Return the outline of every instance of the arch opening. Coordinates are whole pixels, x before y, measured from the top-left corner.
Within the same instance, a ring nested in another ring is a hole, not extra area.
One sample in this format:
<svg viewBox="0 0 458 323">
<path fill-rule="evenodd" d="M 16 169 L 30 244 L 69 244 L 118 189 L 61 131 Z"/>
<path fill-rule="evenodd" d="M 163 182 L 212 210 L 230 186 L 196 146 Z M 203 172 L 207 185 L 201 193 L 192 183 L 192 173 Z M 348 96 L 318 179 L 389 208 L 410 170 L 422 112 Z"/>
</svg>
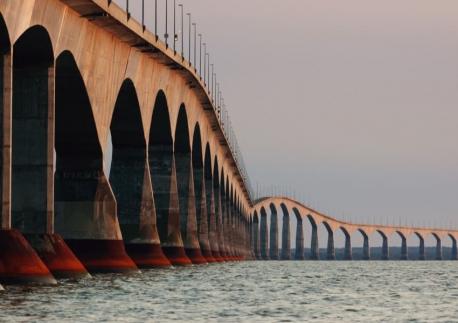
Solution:
<svg viewBox="0 0 458 323">
<path fill-rule="evenodd" d="M 25 233 L 53 233 L 53 208 L 52 203 L 53 197 L 54 139 L 54 57 L 52 44 L 48 32 L 41 26 L 33 26 L 24 32 L 14 44 L 13 53 L 13 86 L 12 131 L 12 221 L 13 227 Z"/>
<path fill-rule="evenodd" d="M 151 219 L 154 205 L 150 180 L 146 163 L 146 142 L 143 128 L 140 108 L 134 84 L 128 79 L 122 83 L 116 100 L 110 128 L 112 147 L 112 157 L 109 177 L 116 199 L 118 216 L 124 240 L 128 243 L 137 240 L 150 240 L 153 236 L 152 230 L 153 226 Z"/>
<path fill-rule="evenodd" d="M 156 208 L 157 226 L 160 239 L 163 244 L 168 242 L 169 235 L 174 234 L 176 239 L 181 240 L 181 237 L 177 236 L 175 232 L 169 232 L 168 227 L 169 223 L 179 231 L 178 214 L 178 204 L 175 171 L 175 164 L 173 156 L 173 144 L 170 119 L 169 111 L 166 97 L 163 91 L 159 91 L 156 97 L 153 112 L 149 136 L 148 147 L 148 160 L 154 195 L 154 199 Z M 169 219 L 169 215 L 175 216 L 177 219 Z"/>
</svg>

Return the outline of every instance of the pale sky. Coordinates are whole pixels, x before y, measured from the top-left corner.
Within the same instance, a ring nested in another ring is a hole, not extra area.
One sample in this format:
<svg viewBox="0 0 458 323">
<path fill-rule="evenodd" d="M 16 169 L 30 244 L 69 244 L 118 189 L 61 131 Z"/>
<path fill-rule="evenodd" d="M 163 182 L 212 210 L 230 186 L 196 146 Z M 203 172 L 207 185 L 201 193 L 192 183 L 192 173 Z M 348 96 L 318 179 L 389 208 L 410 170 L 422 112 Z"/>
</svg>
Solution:
<svg viewBox="0 0 458 323">
<path fill-rule="evenodd" d="M 192 11 L 192 16 L 209 47 L 238 138 L 253 186 L 287 185 L 309 205 L 338 218 L 344 217 L 355 221 L 370 221 L 427 225 L 433 224 L 458 226 L 458 145 L 458 4 L 457 0 L 327 0 L 230 0 L 183 0 L 185 12 Z M 153 0 L 146 0 L 147 18 L 152 27 Z M 135 0 L 131 2 L 135 17 L 140 0 Z M 165 13 L 164 0 L 158 0 L 160 12 Z M 164 33 L 163 18 L 159 22 L 159 35 Z M 173 13 L 173 1 L 169 0 L 169 14 Z M 185 16 L 185 31 L 187 36 L 187 20 Z M 170 31 L 173 22 L 170 15 Z"/>
</svg>

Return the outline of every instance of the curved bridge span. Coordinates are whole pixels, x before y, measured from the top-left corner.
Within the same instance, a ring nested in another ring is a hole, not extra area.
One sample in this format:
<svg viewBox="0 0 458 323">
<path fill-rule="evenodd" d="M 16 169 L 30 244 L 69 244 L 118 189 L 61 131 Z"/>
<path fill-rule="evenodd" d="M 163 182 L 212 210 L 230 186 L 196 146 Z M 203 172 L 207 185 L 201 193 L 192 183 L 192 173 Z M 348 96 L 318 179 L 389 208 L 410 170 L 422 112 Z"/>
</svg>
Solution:
<svg viewBox="0 0 458 323">
<path fill-rule="evenodd" d="M 456 259 L 456 231 L 399 227 L 361 225 L 342 222 L 319 213 L 293 200 L 278 197 L 254 201 L 244 163 L 228 118 L 208 55 L 197 65 L 195 41 L 191 60 L 191 40 L 187 58 L 181 45 L 181 52 L 146 28 L 144 21 L 136 21 L 129 12 L 109 0 L 0 0 L 0 116 L 1 168 L 0 195 L 2 206 L 0 217 L 0 283 L 31 282 L 55 283 L 55 278 L 84 276 L 99 272 L 130 272 L 142 268 L 197 264 L 258 258 L 279 258 L 279 245 L 274 233 L 268 238 L 267 209 L 276 214 L 278 209 L 284 212 L 284 225 L 292 214 L 301 224 L 306 218 L 312 225 L 312 258 L 318 259 L 318 225 L 324 225 L 328 231 L 328 258 L 334 258 L 333 232 L 341 229 L 348 238 L 346 242 L 347 259 L 351 259 L 351 233 L 358 231 L 365 237 L 365 252 L 370 259 L 368 235 L 376 231 L 383 237 L 385 252 L 388 259 L 388 237 L 397 232 L 404 240 L 413 233 L 420 238 L 420 259 L 424 252 L 424 237 L 431 234 L 437 238 L 437 258 L 441 258 L 441 240 L 448 236 L 453 240 L 452 257 Z M 297 226 L 295 259 L 303 259 L 303 227 Z M 285 226 L 281 259 L 290 259 L 289 226 Z"/>
<path fill-rule="evenodd" d="M 326 257 L 330 260 L 335 259 L 334 234 L 339 230 L 345 235 L 345 244 L 344 259 L 352 260 L 352 248 L 351 237 L 353 233 L 359 232 L 363 239 L 363 259 L 370 260 L 370 247 L 369 236 L 376 232 L 381 236 L 383 242 L 382 247 L 382 259 L 389 260 L 389 238 L 397 234 L 401 239 L 401 259 L 408 260 L 408 252 L 407 239 L 413 235 L 419 239 L 418 259 L 425 260 L 425 237 L 432 236 L 436 241 L 436 260 L 442 260 L 442 240 L 451 239 L 451 260 L 457 260 L 457 246 L 458 230 L 451 230 L 440 228 L 431 228 L 352 223 L 339 220 L 319 212 L 306 206 L 299 202 L 287 197 L 266 197 L 257 200 L 251 210 L 252 218 L 252 242 L 256 259 L 305 259 L 304 244 L 304 222 L 310 223 L 311 228 L 310 259 L 319 259 L 318 228 L 322 224 L 328 233 L 327 253 Z M 291 255 L 290 228 L 290 216 L 294 216 L 296 220 L 296 242 L 295 255 Z M 280 246 L 278 239 L 279 210 L 282 212 L 282 228 L 281 254 L 279 254 Z M 270 210 L 270 219 L 267 218 Z M 270 221 L 270 228 L 268 223 Z"/>
</svg>

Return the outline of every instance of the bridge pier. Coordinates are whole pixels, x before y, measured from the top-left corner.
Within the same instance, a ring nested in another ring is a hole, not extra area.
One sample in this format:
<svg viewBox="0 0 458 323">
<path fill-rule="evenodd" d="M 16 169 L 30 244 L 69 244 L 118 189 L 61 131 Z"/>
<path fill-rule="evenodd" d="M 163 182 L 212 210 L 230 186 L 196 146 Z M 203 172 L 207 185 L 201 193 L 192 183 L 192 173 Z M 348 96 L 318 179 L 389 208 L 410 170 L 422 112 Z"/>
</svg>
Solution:
<svg viewBox="0 0 458 323">
<path fill-rule="evenodd" d="M 436 239 L 436 255 L 435 260 L 441 260 L 443 259 L 442 250 L 441 238 L 437 234 L 433 233 L 433 234 Z"/>
<path fill-rule="evenodd" d="M 278 260 L 279 259 L 278 238 L 278 217 L 276 211 L 272 210 L 271 213 L 271 218 L 270 233 L 269 237 L 270 237 L 269 243 L 270 241 L 270 259 L 274 260 Z"/>
<path fill-rule="evenodd" d="M 274 208 L 271 204 L 271 212 L 270 233 L 270 259 L 274 260 L 278 260 L 279 258 L 278 241 L 278 216 L 275 207 Z"/>
<path fill-rule="evenodd" d="M 384 233 L 382 236 L 383 240 L 382 249 L 382 260 L 389 260 L 389 252 L 388 239 L 386 235 Z"/>
<path fill-rule="evenodd" d="M 407 240 L 405 236 L 400 234 L 402 240 L 401 249 L 401 260 L 408 260 L 408 253 Z"/>
<path fill-rule="evenodd" d="M 358 229 L 358 230 L 361 234 L 363 237 L 363 251 L 362 260 L 370 260 L 370 250 L 369 237 L 365 231 L 361 229 Z"/>
<path fill-rule="evenodd" d="M 424 240 L 423 236 L 416 232 L 415 233 L 419 239 L 419 254 L 418 259 L 420 260 L 424 260 L 426 259 L 425 254 L 425 247 Z"/>
<path fill-rule="evenodd" d="M 212 254 L 209 240 L 207 208 L 206 193 L 205 180 L 204 176 L 203 169 L 199 169 L 196 173 L 198 179 L 196 186 L 196 190 L 200 188 L 200 194 L 196 196 L 196 203 L 200 202 L 200 206 L 197 210 L 198 218 L 199 240 L 199 244 L 201 249 L 201 253 L 208 263 L 216 262 L 216 259 L 214 259 Z"/>
<path fill-rule="evenodd" d="M 269 260 L 268 251 L 268 232 L 267 215 L 264 209 L 261 209 L 261 215 L 260 234 L 261 254 L 262 259 L 265 260 Z"/>
<path fill-rule="evenodd" d="M 191 156 L 186 152 L 180 152 L 177 146 L 175 149 L 175 156 L 177 168 L 177 178 L 179 202 L 180 224 L 180 229 L 183 240 L 183 243 L 186 255 L 191 261 L 194 264 L 205 264 L 207 263 L 206 259 L 202 255 L 199 243 L 197 228 L 195 197 L 194 185 L 193 166 Z"/>
<path fill-rule="evenodd" d="M 319 253 L 318 234 L 318 229 L 316 224 L 314 223 L 312 223 L 311 241 L 310 254 L 310 259 L 313 260 L 319 260 Z"/>
<path fill-rule="evenodd" d="M 214 203 L 215 211 L 215 235 L 219 258 L 217 260 L 221 262 L 225 261 L 224 257 L 225 253 L 225 247 L 223 239 L 222 205 L 221 200 L 221 190 L 219 181 L 220 177 L 218 172 L 219 170 L 218 165 L 218 161 L 219 160 L 215 159 L 213 174 Z"/>
<path fill-rule="evenodd" d="M 259 218 L 255 211 L 255 213 L 253 223 L 253 227 L 254 253 L 257 260 L 261 260 L 262 259 L 260 251 L 260 237 Z"/>
<path fill-rule="evenodd" d="M 351 237 L 350 233 L 346 230 L 342 228 L 343 231 L 345 236 L 345 247 L 344 256 L 344 260 L 351 260 L 353 259 L 352 254 L 352 250 Z"/>
<path fill-rule="evenodd" d="M 296 242 L 295 259 L 298 260 L 304 260 L 304 239 L 303 222 L 301 218 L 297 217 L 296 237 Z"/>
<path fill-rule="evenodd" d="M 282 244 L 281 259 L 284 260 L 290 260 L 291 258 L 291 252 L 290 225 L 290 217 L 285 207 L 283 210 L 284 215 L 283 216 L 282 237 Z"/>
<path fill-rule="evenodd" d="M 218 238 L 217 233 L 217 227 L 215 209 L 215 195 L 212 176 L 210 170 L 207 174 L 205 178 L 206 183 L 205 184 L 206 189 L 207 209 L 207 217 L 209 228 L 209 240 L 212 256 L 218 263 L 223 261 L 219 252 Z M 209 161 L 209 167 L 211 167 Z M 206 161 L 207 164 L 207 158 Z"/>
<path fill-rule="evenodd" d="M 449 235 L 452 241 L 451 256 L 450 260 L 456 260 L 458 259 L 457 246 L 457 241 L 455 237 L 451 235 Z"/>
<path fill-rule="evenodd" d="M 331 227 L 325 222 L 324 223 L 324 224 L 328 233 L 327 250 L 327 260 L 335 260 L 335 256 L 334 237 L 334 233 Z"/>
<path fill-rule="evenodd" d="M 0 19 L 0 88 L 2 92 L 0 96 L 2 147 L 2 160 L 1 169 L 2 177 L 0 190 L 2 202 L 2 211 L 0 215 L 0 283 L 34 283 L 55 284 L 56 282 L 49 270 L 21 233 L 17 230 L 12 228 L 11 200 L 12 190 L 11 184 L 12 180 L 12 129 L 11 124 L 12 116 L 13 92 L 20 92 L 14 94 L 16 102 L 26 91 L 33 95 L 33 89 L 27 90 L 28 85 L 24 82 L 16 82 L 13 87 L 13 62 L 11 54 L 11 46 L 9 41 L 8 32 L 3 19 Z M 33 103 L 33 110 L 37 110 L 38 105 L 46 108 L 39 114 L 47 116 L 50 109 L 54 110 L 54 101 L 48 102 L 48 98 L 52 97 L 54 88 L 45 86 L 54 80 L 48 80 L 53 74 L 52 58 L 46 63 L 47 67 L 42 69 L 42 91 L 46 91 L 49 95 L 40 95 L 38 99 L 31 96 L 29 103 Z M 15 77 L 22 72 L 26 73 L 26 67 L 17 64 L 19 60 L 15 59 Z M 21 50 L 16 47 L 15 51 L 22 51 L 22 55 L 39 55 L 38 51 L 33 53 L 26 50 L 24 43 Z M 52 52 L 48 37 L 43 43 L 43 39 L 34 39 L 43 45 L 47 44 Z M 30 110 L 25 106 L 28 100 L 22 100 L 24 107 L 23 111 Z M 28 41 L 33 41 L 34 36 L 28 37 Z M 40 195 L 45 201 L 47 196 Z M 45 173 L 50 174 L 45 166 Z M 39 138 L 32 138 L 31 141 L 35 141 Z M 25 133 L 20 136 L 25 139 Z M 39 176 L 35 182 L 39 183 Z"/>
</svg>

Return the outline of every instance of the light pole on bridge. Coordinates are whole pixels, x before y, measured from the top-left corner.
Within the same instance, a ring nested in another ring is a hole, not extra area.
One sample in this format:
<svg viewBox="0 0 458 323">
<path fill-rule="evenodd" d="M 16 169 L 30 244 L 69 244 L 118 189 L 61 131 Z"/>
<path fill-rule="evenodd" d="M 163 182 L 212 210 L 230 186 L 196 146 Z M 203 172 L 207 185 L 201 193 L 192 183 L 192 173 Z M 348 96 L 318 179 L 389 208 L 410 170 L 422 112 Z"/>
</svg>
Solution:
<svg viewBox="0 0 458 323">
<path fill-rule="evenodd" d="M 200 47 L 199 52 L 199 75 L 202 80 L 202 34 L 200 33 L 198 34 Z"/>
<path fill-rule="evenodd" d="M 196 35 L 196 31 L 197 27 L 196 28 L 196 23 L 192 23 L 192 24 L 194 28 L 194 69 L 196 72 L 196 37 L 197 39 Z"/>
<path fill-rule="evenodd" d="M 189 17 L 188 32 L 188 41 L 189 45 L 188 60 L 189 65 L 191 65 L 191 13 L 190 13 L 185 14 Z"/>
<path fill-rule="evenodd" d="M 180 7 L 181 11 L 181 30 L 180 28 L 181 36 L 181 52 L 182 60 L 184 60 L 184 31 L 183 33 L 184 20 L 183 16 L 184 14 L 183 9 L 184 11 L 183 4 L 179 4 L 178 6 Z"/>
</svg>

